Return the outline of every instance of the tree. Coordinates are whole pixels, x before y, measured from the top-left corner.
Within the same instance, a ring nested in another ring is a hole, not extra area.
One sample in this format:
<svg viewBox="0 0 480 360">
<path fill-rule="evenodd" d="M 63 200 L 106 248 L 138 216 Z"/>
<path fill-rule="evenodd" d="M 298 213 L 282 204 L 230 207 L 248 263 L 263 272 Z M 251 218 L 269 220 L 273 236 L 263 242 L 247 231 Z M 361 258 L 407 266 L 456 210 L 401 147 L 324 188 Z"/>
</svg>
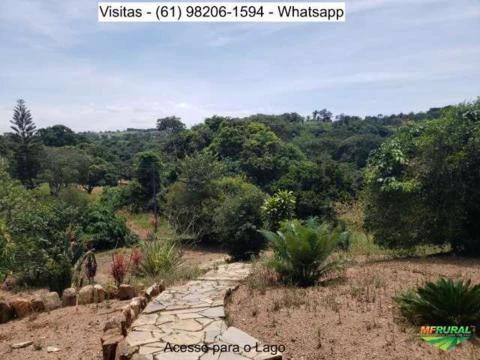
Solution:
<svg viewBox="0 0 480 360">
<path fill-rule="evenodd" d="M 14 132 L 13 136 L 14 148 L 13 152 L 14 157 L 11 169 L 12 175 L 23 183 L 26 188 L 33 188 L 35 185 L 34 181 L 40 168 L 39 153 L 40 148 L 36 132 L 36 127 L 33 121 L 31 114 L 26 105 L 24 99 L 19 99 L 14 110 L 13 119 L 10 121 L 12 125 L 11 128 Z"/>
<path fill-rule="evenodd" d="M 214 207 L 213 203 L 218 196 L 218 187 L 213 182 L 224 174 L 225 168 L 223 164 L 216 160 L 214 156 L 208 153 L 202 153 L 191 156 L 184 159 L 181 164 L 180 169 L 179 179 L 168 188 L 166 195 L 166 201 L 165 210 L 170 223 L 175 230 L 180 234 L 187 234 L 192 236 L 198 241 L 208 240 L 213 231 L 213 223 L 212 214 Z"/>
<path fill-rule="evenodd" d="M 181 120 L 181 119 L 175 116 L 168 116 L 170 117 L 161 118 L 157 120 L 157 129 L 162 132 L 164 132 L 170 135 L 172 134 L 176 134 L 184 130 L 185 130 L 185 125 Z"/>
<path fill-rule="evenodd" d="M 54 147 L 71 146 L 76 145 L 77 141 L 76 134 L 69 128 L 63 125 L 53 125 L 55 126 L 39 129 L 38 134 L 44 145 Z"/>
<path fill-rule="evenodd" d="M 88 176 L 90 161 L 91 161 L 89 157 L 75 148 L 71 147 L 46 147 L 44 151 L 45 153 L 45 158 L 42 164 L 42 178 L 49 184 L 51 195 L 58 195 L 61 189 L 71 184 L 76 183 L 80 184 L 83 176 Z"/>
<path fill-rule="evenodd" d="M 380 244 L 393 247 L 406 247 L 422 244 L 442 244 L 449 243 L 455 251 L 471 254 L 480 254 L 480 226 L 478 220 L 480 216 L 480 191 L 478 186 L 480 179 L 480 101 L 469 104 L 464 104 L 445 110 L 439 119 L 415 124 L 408 124 L 393 138 L 384 143 L 370 158 L 366 174 L 366 184 L 367 204 L 365 220 L 366 226 L 374 233 L 375 239 Z"/>
<path fill-rule="evenodd" d="M 256 256 L 264 248 L 267 243 L 259 231 L 262 227 L 261 206 L 265 198 L 264 193 L 256 186 L 247 182 L 241 178 L 233 178 L 227 177 L 215 181 L 215 185 L 219 192 L 218 198 L 215 202 L 215 209 L 213 213 L 215 236 L 221 244 L 234 259 L 248 259 L 252 256 Z"/>
<path fill-rule="evenodd" d="M 312 114 L 313 120 L 315 121 L 328 122 L 332 122 L 332 112 L 331 112 L 326 109 L 323 109 L 319 111 L 318 110 L 314 110 Z"/>
<path fill-rule="evenodd" d="M 148 151 L 146 152 L 142 152 L 137 155 L 137 162 L 135 172 L 135 177 L 141 188 L 145 200 L 151 200 L 152 208 L 155 219 L 154 227 L 155 225 L 155 232 L 157 231 L 158 201 L 157 197 L 160 187 L 160 159 L 155 152 Z"/>
<path fill-rule="evenodd" d="M 101 159 L 90 160 L 90 164 L 86 173 L 81 174 L 80 179 L 80 183 L 85 190 L 90 194 L 96 186 L 115 186 L 118 180 L 114 170 L 113 166 L 109 164 Z"/>
</svg>

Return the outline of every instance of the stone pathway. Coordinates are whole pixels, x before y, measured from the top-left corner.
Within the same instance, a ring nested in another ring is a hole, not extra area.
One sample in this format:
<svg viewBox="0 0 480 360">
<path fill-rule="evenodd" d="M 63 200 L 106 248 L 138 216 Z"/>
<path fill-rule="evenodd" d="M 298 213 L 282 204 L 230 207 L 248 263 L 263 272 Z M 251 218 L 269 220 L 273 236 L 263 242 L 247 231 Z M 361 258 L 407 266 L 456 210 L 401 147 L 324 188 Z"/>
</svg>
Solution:
<svg viewBox="0 0 480 360">
<path fill-rule="evenodd" d="M 265 360 L 281 359 L 282 355 L 263 351 L 263 346 L 259 341 L 242 331 L 234 327 L 228 327 L 225 321 L 225 299 L 249 274 L 251 269 L 250 265 L 241 263 L 223 264 L 208 272 L 203 276 L 182 286 L 173 287 L 165 291 L 150 303 L 133 323 L 126 338 L 127 344 L 132 347 L 138 347 L 138 354 L 137 358 L 155 360 L 240 360 L 244 359 Z"/>
</svg>

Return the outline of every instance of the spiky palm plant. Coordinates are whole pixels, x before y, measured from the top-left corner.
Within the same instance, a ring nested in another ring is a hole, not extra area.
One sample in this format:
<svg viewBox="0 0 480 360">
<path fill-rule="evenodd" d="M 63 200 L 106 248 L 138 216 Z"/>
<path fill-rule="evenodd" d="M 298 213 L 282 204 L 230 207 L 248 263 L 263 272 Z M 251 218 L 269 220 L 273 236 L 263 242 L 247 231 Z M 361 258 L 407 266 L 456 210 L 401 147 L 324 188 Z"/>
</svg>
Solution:
<svg viewBox="0 0 480 360">
<path fill-rule="evenodd" d="M 318 225 L 315 220 L 310 220 L 303 224 L 297 220 L 293 220 L 282 223 L 281 230 L 276 233 L 263 230 L 262 234 L 270 241 L 274 254 L 271 265 L 276 272 L 286 280 L 302 286 L 307 286 L 312 285 L 320 278 L 329 272 L 333 270 L 337 263 L 333 262 L 327 263 L 326 261 L 337 245 L 340 233 L 326 224 Z"/>
<path fill-rule="evenodd" d="M 395 298 L 402 314 L 410 321 L 415 324 L 442 325 L 474 325 L 478 330 L 480 323 L 480 284 L 472 285 L 470 280 L 463 281 L 463 280 L 454 281 L 450 279 L 441 278 L 436 282 L 428 282 L 423 286 L 405 293 Z"/>
</svg>

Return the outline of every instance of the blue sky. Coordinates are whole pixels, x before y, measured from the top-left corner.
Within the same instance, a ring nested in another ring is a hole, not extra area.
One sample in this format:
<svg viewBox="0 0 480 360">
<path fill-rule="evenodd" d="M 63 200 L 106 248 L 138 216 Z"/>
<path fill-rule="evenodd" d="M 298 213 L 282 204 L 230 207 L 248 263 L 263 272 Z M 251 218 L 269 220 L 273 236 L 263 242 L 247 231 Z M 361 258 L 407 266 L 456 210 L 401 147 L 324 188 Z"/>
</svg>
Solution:
<svg viewBox="0 0 480 360">
<path fill-rule="evenodd" d="M 22 97 L 27 101 L 38 127 L 62 123 L 76 130 L 112 130 L 130 127 L 153 127 L 157 118 L 170 115 L 179 116 L 190 126 L 213 114 L 239 116 L 255 113 L 297 112 L 306 115 L 315 109 L 328 108 L 334 113 L 371 114 L 415 111 L 473 99 L 480 95 L 480 0 L 346 0 L 347 18 L 346 23 L 292 24 L 191 24 L 185 23 L 163 24 L 127 24 L 97 23 L 97 2 L 92 0 L 2 0 L 0 7 L 0 132 L 7 131 L 16 99 Z"/>
</svg>

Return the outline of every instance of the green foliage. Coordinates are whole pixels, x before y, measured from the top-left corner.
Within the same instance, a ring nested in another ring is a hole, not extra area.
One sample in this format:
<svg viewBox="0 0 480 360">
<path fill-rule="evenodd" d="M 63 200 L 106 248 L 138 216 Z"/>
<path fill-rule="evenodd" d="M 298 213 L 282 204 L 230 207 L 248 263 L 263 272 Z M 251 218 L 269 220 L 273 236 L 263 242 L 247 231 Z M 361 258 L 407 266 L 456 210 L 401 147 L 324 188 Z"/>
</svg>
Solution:
<svg viewBox="0 0 480 360">
<path fill-rule="evenodd" d="M 316 221 L 312 220 L 302 223 L 299 220 L 285 221 L 281 226 L 281 230 L 276 233 L 264 230 L 260 232 L 269 240 L 274 253 L 271 265 L 276 272 L 285 280 L 303 286 L 313 285 L 316 281 L 327 274 L 334 269 L 335 262 L 326 263 L 326 260 L 332 253 L 338 244 L 340 233 L 339 231 L 326 224 L 319 225 Z"/>
<path fill-rule="evenodd" d="M 480 107 L 480 101 L 470 104 L 465 104 L 446 109 L 440 119 L 402 128 L 395 137 L 381 146 L 371 157 L 366 174 L 366 197 L 367 201 L 365 223 L 368 229 L 374 233 L 375 239 L 379 244 L 394 247 L 406 247 L 421 244 L 451 244 L 455 251 L 473 254 L 480 254 L 480 226 L 478 220 L 480 216 L 480 191 L 478 185 L 480 181 L 480 118 L 478 114 Z"/>
<path fill-rule="evenodd" d="M 157 195 L 160 191 L 161 182 L 160 175 L 160 159 L 158 155 L 151 151 L 148 151 L 137 154 L 135 168 L 135 181 L 137 181 L 130 186 L 130 193 L 127 201 L 138 202 L 142 204 L 141 209 L 148 209 L 152 208 L 156 210 L 158 202 Z M 136 200 L 133 199 L 134 196 Z"/>
<path fill-rule="evenodd" d="M 240 178 L 223 178 L 214 182 L 220 192 L 213 215 L 215 234 L 222 246 L 225 247 L 231 256 L 237 259 L 247 259 L 258 254 L 265 246 L 265 240 L 258 231 L 262 227 L 261 208 L 265 198 L 263 192 L 254 185 L 246 182 Z"/>
<path fill-rule="evenodd" d="M 80 183 L 82 176 L 89 173 L 90 159 L 85 154 L 72 147 L 46 147 L 44 150 L 45 157 L 42 163 L 42 179 L 49 184 L 52 195 L 58 195 L 61 189 L 66 187 L 71 184 L 76 183 Z"/>
<path fill-rule="evenodd" d="M 141 250 L 143 254 L 143 258 L 138 269 L 138 274 L 142 276 L 160 277 L 166 274 L 170 274 L 177 271 L 182 262 L 181 253 L 176 244 L 175 241 L 168 239 L 164 240 L 156 239 L 150 239 L 141 243 Z"/>
<path fill-rule="evenodd" d="M 41 140 L 45 146 L 54 147 L 72 146 L 76 145 L 79 139 L 75 133 L 69 128 L 63 125 L 55 125 L 50 127 L 44 128 L 38 130 L 38 134 Z"/>
<path fill-rule="evenodd" d="M 319 162 L 305 161 L 292 165 L 287 173 L 283 175 L 279 181 L 275 183 L 274 188 L 279 189 L 283 189 L 292 191 L 296 199 L 296 207 L 295 211 L 298 218 L 305 219 L 312 217 L 317 217 L 326 221 L 333 221 L 335 217 L 332 202 L 351 197 L 353 190 L 353 182 L 348 176 L 348 171 L 343 169 L 337 164 L 328 158 L 324 158 Z"/>
<path fill-rule="evenodd" d="M 94 242 L 96 249 L 108 249 L 121 247 L 135 243 L 138 239 L 128 228 L 126 224 L 125 219 L 103 206 L 94 204 L 88 210 L 84 215 L 82 219 L 82 229 L 85 238 Z"/>
<path fill-rule="evenodd" d="M 185 130 L 185 124 L 182 123 L 180 118 L 173 116 L 168 117 L 162 118 L 157 120 L 157 129 L 162 132 L 165 132 L 169 134 L 175 134 Z"/>
<path fill-rule="evenodd" d="M 4 279 L 5 275 L 8 273 L 11 268 L 12 258 L 14 251 L 14 244 L 8 231 L 6 224 L 0 219 L 0 279 Z"/>
<path fill-rule="evenodd" d="M 435 282 L 428 282 L 424 285 L 414 290 L 410 290 L 395 298 L 400 310 L 405 317 L 414 324 L 419 325 L 467 325 L 480 326 L 480 284 L 472 285 L 470 280 L 464 281 L 460 280 L 456 281 L 449 279 L 442 278 Z"/>
<path fill-rule="evenodd" d="M 112 165 L 110 165 L 102 159 L 91 160 L 91 161 L 86 172 L 81 176 L 79 182 L 86 191 L 90 194 L 95 187 L 112 186 L 117 185 L 117 176 L 114 169 Z"/>
<path fill-rule="evenodd" d="M 177 233 L 192 236 L 198 240 L 207 240 L 207 235 L 212 234 L 213 224 L 212 215 L 213 213 L 215 200 L 218 196 L 218 190 L 213 182 L 216 179 L 224 172 L 224 168 L 212 155 L 206 154 L 197 154 L 193 156 L 185 158 L 181 165 L 179 179 L 168 188 L 165 198 L 165 211 L 170 223 Z"/>
<path fill-rule="evenodd" d="M 278 230 L 281 221 L 285 220 L 292 219 L 295 214 L 296 199 L 292 191 L 277 191 L 274 195 L 266 199 L 262 207 L 263 216 L 265 220 L 268 229 L 274 231 Z"/>
<path fill-rule="evenodd" d="M 11 121 L 11 128 L 14 132 L 12 137 L 13 149 L 13 159 L 10 169 L 13 176 L 18 179 L 28 188 L 33 188 L 35 185 L 35 180 L 40 168 L 40 143 L 36 134 L 36 127 L 33 121 L 31 114 L 26 105 L 24 100 L 19 99 L 14 110 L 13 118 Z"/>
</svg>

